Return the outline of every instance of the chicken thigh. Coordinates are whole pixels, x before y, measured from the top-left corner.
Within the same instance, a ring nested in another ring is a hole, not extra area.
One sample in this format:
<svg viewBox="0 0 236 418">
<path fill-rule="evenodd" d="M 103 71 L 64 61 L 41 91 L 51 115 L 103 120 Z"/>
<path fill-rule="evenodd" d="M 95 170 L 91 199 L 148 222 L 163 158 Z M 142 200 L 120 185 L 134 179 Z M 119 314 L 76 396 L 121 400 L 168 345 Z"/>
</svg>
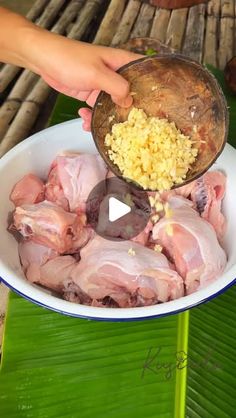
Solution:
<svg viewBox="0 0 236 418">
<path fill-rule="evenodd" d="M 141 245 L 134 242 L 126 241 L 115 242 L 106 240 L 96 235 L 81 251 L 81 260 L 77 265 L 71 274 L 75 293 L 77 285 L 78 292 L 82 292 L 91 298 L 93 304 L 101 303 L 108 298 L 115 302 L 116 306 L 123 307 L 143 306 L 175 299 L 183 296 L 183 281 L 176 271 L 171 269 L 165 256 L 157 252 L 145 248 Z M 71 286 L 67 291 L 72 298 Z M 65 290 L 65 297 L 70 300 L 66 295 Z"/>
<path fill-rule="evenodd" d="M 191 293 L 198 288 L 206 285 L 219 276 L 223 271 L 226 264 L 226 255 L 219 243 L 214 229 L 210 223 L 200 217 L 196 210 L 191 207 L 191 202 L 179 196 L 173 196 L 168 200 L 169 206 L 168 215 L 157 222 L 153 229 L 153 239 L 161 245 L 166 253 L 174 263 L 177 271 L 184 280 L 187 294 Z"/>
<path fill-rule="evenodd" d="M 70 211 L 75 212 L 86 212 L 86 202 L 90 193 L 97 184 L 102 181 L 105 180 L 107 172 L 107 167 L 99 155 L 87 154 L 71 154 L 73 155 L 58 156 L 54 162 L 53 166 L 47 187 L 47 198 L 52 199 L 64 205 L 66 200 L 68 202 Z"/>
<path fill-rule="evenodd" d="M 65 211 L 60 207 L 48 201 L 44 201 L 40 203 L 32 205 L 25 205 L 16 208 L 13 216 L 15 229 L 16 228 L 25 239 L 30 239 L 35 242 L 49 247 L 60 253 L 68 252 L 75 247 L 75 241 L 79 241 L 79 245 L 82 246 L 88 241 L 89 235 L 85 229 L 86 219 L 85 215 L 81 215 L 80 217 L 74 213 L 70 213 Z"/>
<path fill-rule="evenodd" d="M 16 183 L 10 195 L 10 199 L 14 204 L 16 206 L 20 206 L 26 204 L 31 204 L 41 202 L 44 198 L 44 185 L 42 181 L 35 175 L 30 173 L 26 175 L 20 180 Z"/>
</svg>

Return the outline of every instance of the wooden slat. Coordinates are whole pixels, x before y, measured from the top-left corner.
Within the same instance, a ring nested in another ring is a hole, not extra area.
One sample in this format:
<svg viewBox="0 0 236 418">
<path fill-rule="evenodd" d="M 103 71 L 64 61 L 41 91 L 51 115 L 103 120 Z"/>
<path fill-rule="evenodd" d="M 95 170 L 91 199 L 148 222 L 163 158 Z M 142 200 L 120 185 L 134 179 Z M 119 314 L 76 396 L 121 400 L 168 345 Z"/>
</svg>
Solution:
<svg viewBox="0 0 236 418">
<path fill-rule="evenodd" d="M 208 5 L 207 10 L 206 33 L 205 38 L 205 42 L 203 55 L 203 59 L 204 63 L 210 64 L 214 66 L 218 66 L 217 60 L 218 38 L 219 26 L 220 6 L 221 0 L 211 0 Z"/>
<path fill-rule="evenodd" d="M 88 27 L 92 20 L 99 10 L 99 8 L 103 7 L 104 1 L 105 0 L 86 0 L 85 4 L 76 22 L 73 26 L 71 30 L 68 35 L 68 38 L 72 38 L 78 40 L 80 40 L 83 35 Z"/>
<path fill-rule="evenodd" d="M 116 46 L 126 42 L 128 39 L 137 17 L 141 6 L 140 2 L 136 0 L 130 0 L 128 4 L 122 17 L 121 21 L 113 38 L 111 44 L 111 46 Z"/>
<path fill-rule="evenodd" d="M 139 37 L 144 37 L 149 36 L 152 24 L 153 17 L 155 12 L 155 7 L 151 6 L 147 4 L 143 4 L 140 11 L 139 15 L 132 32 L 131 35 L 132 38 Z"/>
<path fill-rule="evenodd" d="M 3 155 L 17 143 L 28 135 L 39 113 L 41 107 L 44 103 L 48 97 L 50 90 L 49 86 L 40 78 L 20 108 L 13 122 L 10 126 L 8 130 L 6 135 L 3 140 L 0 144 L 0 157 Z"/>
<path fill-rule="evenodd" d="M 28 20 L 35 21 L 43 11 L 49 0 L 37 0 L 33 5 L 29 11 L 26 16 Z"/>
<path fill-rule="evenodd" d="M 58 20 L 54 25 L 51 31 L 58 34 L 63 34 L 65 33 L 68 26 L 78 15 L 84 4 L 86 0 L 71 0 L 66 8 Z"/>
<path fill-rule="evenodd" d="M 227 17 L 232 18 L 234 18 L 234 0 L 221 0 L 221 18 Z"/>
<path fill-rule="evenodd" d="M 207 0 L 142 0 L 148 2 L 151 4 L 161 8 L 171 9 L 186 8 L 202 3 L 209 1 Z"/>
<path fill-rule="evenodd" d="M 58 14 L 58 13 L 64 4 L 65 2 L 65 0 L 51 0 L 47 7 L 45 9 L 43 13 L 38 20 L 36 20 L 37 25 L 47 28 L 49 28 L 53 23 Z"/>
<path fill-rule="evenodd" d="M 185 31 L 186 24 L 188 13 L 188 9 L 186 8 L 181 8 L 183 9 L 173 10 L 171 14 L 167 30 L 166 40 L 166 44 L 171 47 L 177 50 L 181 50 Z"/>
<path fill-rule="evenodd" d="M 106 45 L 106 46 L 110 45 L 114 35 L 116 31 L 122 15 L 124 11 L 126 4 L 126 0 L 111 0 L 111 2 L 109 6 L 101 24 L 94 40 L 94 44 Z"/>
<path fill-rule="evenodd" d="M 205 19 L 206 5 L 200 4 L 201 5 L 194 6 L 189 10 L 189 14 L 188 19 L 184 45 L 183 48 L 183 53 L 188 56 L 198 61 L 202 61 L 202 54 L 204 39 Z"/>
<path fill-rule="evenodd" d="M 221 0 L 221 11 L 220 34 L 220 38 L 218 56 L 219 68 L 224 69 L 227 62 L 232 58 L 234 51 L 234 35 L 235 37 L 234 28 L 235 24 L 234 19 L 235 14 L 234 5 L 234 1 L 225 0 Z"/>
<path fill-rule="evenodd" d="M 210 0 L 207 6 L 207 15 L 211 16 L 215 16 L 215 17 L 219 18 L 220 14 L 221 6 L 221 0 Z"/>
<path fill-rule="evenodd" d="M 152 37 L 159 40 L 164 43 L 165 43 L 166 39 L 167 29 L 169 22 L 171 12 L 169 10 L 161 9 L 157 9 L 154 17 L 153 24 L 151 30 L 150 37 Z"/>
<path fill-rule="evenodd" d="M 24 70 L 14 86 L 12 90 L 3 104 L 0 109 L 0 140 L 3 138 L 9 127 L 12 121 L 19 109 L 24 99 L 33 87 L 39 78 L 39 76 L 32 72 L 28 70 Z"/>
</svg>

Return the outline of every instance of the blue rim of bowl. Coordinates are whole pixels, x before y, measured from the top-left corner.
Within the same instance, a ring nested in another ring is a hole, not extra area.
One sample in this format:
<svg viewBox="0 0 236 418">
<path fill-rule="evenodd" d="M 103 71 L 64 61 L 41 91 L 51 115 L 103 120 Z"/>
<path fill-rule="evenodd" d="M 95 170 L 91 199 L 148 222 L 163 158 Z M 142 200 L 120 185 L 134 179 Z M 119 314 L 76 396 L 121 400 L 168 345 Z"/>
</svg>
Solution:
<svg viewBox="0 0 236 418">
<path fill-rule="evenodd" d="M 65 311 L 58 309 L 52 307 L 34 299 L 26 295 L 20 291 L 15 288 L 7 282 L 0 276 L 0 282 L 3 282 L 6 286 L 25 299 L 39 306 L 61 314 L 72 317 L 83 319 L 99 321 L 108 322 L 128 322 L 141 321 L 163 317 L 178 314 L 182 312 L 186 311 L 203 304 L 215 298 L 223 293 L 234 285 L 236 285 L 236 277 L 228 284 L 217 292 L 205 298 L 198 302 L 194 303 L 187 307 L 181 308 L 177 310 L 166 313 L 159 314 L 142 317 L 132 318 L 110 318 L 96 317 L 84 315 L 69 313 Z"/>
</svg>

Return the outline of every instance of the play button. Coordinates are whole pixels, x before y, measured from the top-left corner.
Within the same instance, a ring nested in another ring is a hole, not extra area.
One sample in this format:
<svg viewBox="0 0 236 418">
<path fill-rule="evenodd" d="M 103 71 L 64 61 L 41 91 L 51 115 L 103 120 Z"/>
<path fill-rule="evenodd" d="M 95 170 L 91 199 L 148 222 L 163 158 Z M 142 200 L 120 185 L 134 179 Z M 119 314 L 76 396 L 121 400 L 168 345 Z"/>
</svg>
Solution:
<svg viewBox="0 0 236 418">
<path fill-rule="evenodd" d="M 131 212 L 131 208 L 126 204 L 122 202 L 116 198 L 112 197 L 110 197 L 109 200 L 109 221 L 112 222 L 116 221 L 130 212 Z"/>
<path fill-rule="evenodd" d="M 132 186 L 117 177 L 113 177 L 99 183 L 94 187 L 89 196 L 86 203 L 86 208 L 87 222 L 95 231 L 99 235 L 106 239 L 113 240 L 129 240 L 140 234 L 145 228 L 150 218 L 151 210 L 147 193 Z"/>
</svg>

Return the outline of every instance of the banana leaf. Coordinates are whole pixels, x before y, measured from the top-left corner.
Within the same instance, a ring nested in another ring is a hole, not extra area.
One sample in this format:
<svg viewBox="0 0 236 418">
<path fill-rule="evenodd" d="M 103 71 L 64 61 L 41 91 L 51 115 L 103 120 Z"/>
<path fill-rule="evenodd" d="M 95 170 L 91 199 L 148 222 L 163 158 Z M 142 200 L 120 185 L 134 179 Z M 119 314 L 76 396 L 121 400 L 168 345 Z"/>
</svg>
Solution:
<svg viewBox="0 0 236 418">
<path fill-rule="evenodd" d="M 187 391 L 186 403 L 187 409 L 187 417 L 192 418 L 234 418 L 236 415 L 236 373 L 235 366 L 236 344 L 236 330 L 235 326 L 236 316 L 236 288 L 235 286 L 211 302 L 194 309 L 190 311 L 188 351 L 188 364 Z"/>
<path fill-rule="evenodd" d="M 79 117 L 78 114 L 78 110 L 82 107 L 88 107 L 86 103 L 77 100 L 62 94 L 59 94 L 57 99 L 53 110 L 48 122 L 48 126 L 52 126 L 60 123 L 74 119 Z"/>
<path fill-rule="evenodd" d="M 0 416 L 4 418 L 103 418 L 107 416 L 111 418 L 236 418 L 236 371 L 235 367 L 236 347 L 236 286 L 212 301 L 206 304 L 180 314 L 158 319 L 131 323 L 107 323 L 67 317 L 36 306 L 13 293 L 10 296 L 6 321 L 0 371 Z M 77 109 L 85 104 L 59 94 L 50 124 L 54 124 L 77 117 Z M 236 99 L 225 90 L 231 114 L 229 137 L 231 144 L 236 145 L 236 103 Z M 211 69 L 224 88 L 222 72 Z"/>
</svg>

